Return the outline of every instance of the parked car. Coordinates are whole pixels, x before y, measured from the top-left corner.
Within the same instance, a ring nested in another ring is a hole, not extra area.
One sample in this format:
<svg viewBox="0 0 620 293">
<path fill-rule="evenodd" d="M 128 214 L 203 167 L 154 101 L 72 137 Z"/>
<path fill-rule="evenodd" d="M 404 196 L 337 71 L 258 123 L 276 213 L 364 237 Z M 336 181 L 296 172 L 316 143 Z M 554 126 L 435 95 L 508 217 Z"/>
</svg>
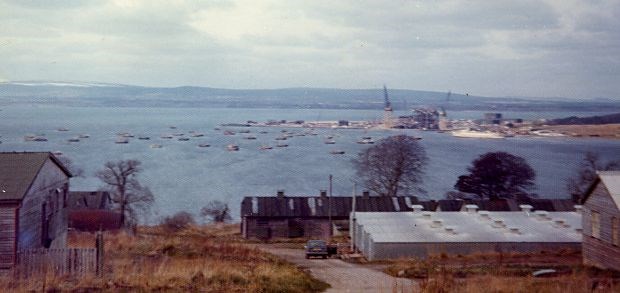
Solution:
<svg viewBox="0 0 620 293">
<path fill-rule="evenodd" d="M 328 246 L 325 240 L 309 240 L 304 247 L 305 248 L 306 256 L 307 259 L 313 256 L 318 256 L 323 258 L 327 258 L 329 255 Z"/>
</svg>

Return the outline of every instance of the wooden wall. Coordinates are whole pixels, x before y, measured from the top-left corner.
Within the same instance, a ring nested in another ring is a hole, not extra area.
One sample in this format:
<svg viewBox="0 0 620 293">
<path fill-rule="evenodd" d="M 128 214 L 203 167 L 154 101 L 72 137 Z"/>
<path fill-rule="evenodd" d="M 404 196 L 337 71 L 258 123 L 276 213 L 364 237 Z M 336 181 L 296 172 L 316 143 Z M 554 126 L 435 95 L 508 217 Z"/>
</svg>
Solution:
<svg viewBox="0 0 620 293">
<path fill-rule="evenodd" d="M 49 238 L 53 240 L 50 247 L 58 248 L 66 246 L 66 239 L 68 223 L 67 214 L 67 210 L 64 206 L 63 198 L 63 193 L 68 192 L 69 179 L 55 163 L 48 159 L 40 171 L 23 200 L 19 213 L 19 221 L 18 250 L 27 249 L 39 248 L 43 247 L 42 237 L 43 227 L 43 218 L 47 219 L 48 225 L 48 232 Z M 42 215 L 42 207 L 45 202 L 46 215 Z"/>
<path fill-rule="evenodd" d="M 612 268 L 620 270 L 620 247 L 612 245 L 612 217 L 620 218 L 620 211 L 602 182 L 599 182 L 585 203 L 584 206 L 582 221 L 583 233 L 583 254 L 584 264 L 586 264 L 602 268 Z M 600 213 L 600 239 L 592 238 L 591 216 L 593 211 Z"/>
<path fill-rule="evenodd" d="M 260 238 L 265 235 L 265 230 L 269 228 L 269 235 L 273 238 L 303 237 L 325 239 L 329 237 L 329 220 L 321 218 L 317 219 L 291 218 L 264 218 L 244 217 L 242 220 L 242 226 L 241 228 L 244 238 Z M 299 235 L 297 231 L 302 231 L 303 234 Z"/>
<path fill-rule="evenodd" d="M 16 222 L 17 204 L 0 204 L 0 268 L 8 268 L 13 266 L 15 262 L 16 236 Z"/>
</svg>

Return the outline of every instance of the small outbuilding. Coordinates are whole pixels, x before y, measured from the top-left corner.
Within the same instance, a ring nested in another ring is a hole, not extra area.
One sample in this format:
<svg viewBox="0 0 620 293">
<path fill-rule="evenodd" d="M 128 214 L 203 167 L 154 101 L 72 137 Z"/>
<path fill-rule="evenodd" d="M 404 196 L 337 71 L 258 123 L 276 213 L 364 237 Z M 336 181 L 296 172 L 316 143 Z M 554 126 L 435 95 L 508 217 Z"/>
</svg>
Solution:
<svg viewBox="0 0 620 293">
<path fill-rule="evenodd" d="M 72 175 L 54 155 L 48 152 L 2 152 L 0 156 L 0 268 L 10 268 L 15 265 L 17 252 L 21 250 L 43 248 L 61 248 L 66 246 L 67 236 L 67 199 L 69 187 L 69 179 Z"/>
<path fill-rule="evenodd" d="M 620 271 L 620 171 L 598 171 L 598 177 L 586 192 L 583 202 L 583 247 L 582 252 L 584 264 L 606 269 L 612 269 Z"/>
<path fill-rule="evenodd" d="M 75 230 L 92 232 L 102 230 L 116 230 L 121 228 L 121 216 L 119 212 L 115 211 L 109 192 L 105 191 L 73 191 L 69 193 L 68 208 L 69 228 Z"/>
</svg>

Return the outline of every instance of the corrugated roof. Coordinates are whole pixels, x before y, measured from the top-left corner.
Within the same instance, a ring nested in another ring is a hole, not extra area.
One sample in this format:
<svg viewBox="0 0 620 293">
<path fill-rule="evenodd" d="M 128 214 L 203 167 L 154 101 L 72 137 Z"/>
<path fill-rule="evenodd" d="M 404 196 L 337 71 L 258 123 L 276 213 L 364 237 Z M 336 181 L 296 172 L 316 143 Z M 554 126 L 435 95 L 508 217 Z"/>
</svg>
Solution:
<svg viewBox="0 0 620 293">
<path fill-rule="evenodd" d="M 40 170 L 48 159 L 52 159 L 67 176 L 71 177 L 71 173 L 49 152 L 2 152 L 0 155 L 0 200 L 21 200 L 25 195 Z"/>
<path fill-rule="evenodd" d="M 271 196 L 269 197 L 245 197 L 241 203 L 241 215 L 269 217 L 328 217 L 329 213 L 329 197 L 315 196 L 285 196 L 283 197 Z M 356 196 L 356 211 L 368 212 L 369 211 L 390 211 L 394 212 L 399 211 L 411 211 L 411 207 L 407 202 L 418 203 L 417 197 L 413 196 L 402 197 Z M 333 196 L 331 199 L 331 215 L 334 217 L 348 217 L 352 209 L 352 196 Z M 258 202 L 255 207 L 252 202 Z"/>
<path fill-rule="evenodd" d="M 615 203 L 617 207 L 620 207 L 620 171 L 599 171 L 598 174 L 600 178 L 602 183 L 603 183 L 610 194 Z"/>
<path fill-rule="evenodd" d="M 517 212 L 490 212 L 486 211 L 482 213 L 456 212 L 420 212 L 398 213 L 382 212 L 356 213 L 356 221 L 358 230 L 357 235 L 368 235 L 376 243 L 422 243 L 463 242 L 548 242 L 581 243 L 581 214 L 574 212 L 549 212 L 544 219 L 533 213 Z M 446 227 L 452 228 L 454 233 L 446 232 Z M 512 232 L 511 228 L 518 228 L 518 233 Z M 482 215 L 487 213 L 487 217 Z"/>
<path fill-rule="evenodd" d="M 73 210 L 82 209 L 107 209 L 111 203 L 110 194 L 106 191 L 73 191 L 69 193 L 68 204 L 68 208 Z"/>
</svg>

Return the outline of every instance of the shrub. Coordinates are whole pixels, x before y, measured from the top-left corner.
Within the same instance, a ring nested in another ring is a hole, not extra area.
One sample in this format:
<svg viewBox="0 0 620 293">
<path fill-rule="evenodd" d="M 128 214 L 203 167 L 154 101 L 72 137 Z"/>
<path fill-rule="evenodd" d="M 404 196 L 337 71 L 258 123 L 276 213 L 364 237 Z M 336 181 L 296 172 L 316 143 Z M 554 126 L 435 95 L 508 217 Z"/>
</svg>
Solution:
<svg viewBox="0 0 620 293">
<path fill-rule="evenodd" d="M 167 230 L 171 232 L 176 232 L 181 231 L 196 223 L 195 222 L 193 215 L 185 211 L 181 211 L 171 216 L 166 217 L 161 221 L 161 225 Z"/>
</svg>

